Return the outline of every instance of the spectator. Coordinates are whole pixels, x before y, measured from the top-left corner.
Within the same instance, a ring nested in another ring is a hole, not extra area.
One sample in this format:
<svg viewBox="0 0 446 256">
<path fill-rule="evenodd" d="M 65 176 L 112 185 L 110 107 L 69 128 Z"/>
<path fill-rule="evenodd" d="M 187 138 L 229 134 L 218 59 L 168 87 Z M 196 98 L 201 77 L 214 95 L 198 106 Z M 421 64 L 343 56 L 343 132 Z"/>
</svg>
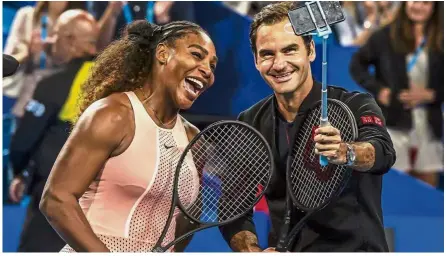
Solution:
<svg viewBox="0 0 446 256">
<path fill-rule="evenodd" d="M 51 55 L 45 54 L 44 48 L 49 45 L 46 41 L 47 37 L 52 35 L 54 22 L 62 12 L 66 10 L 79 9 L 93 11 L 89 6 L 87 1 L 38 1 L 35 7 L 27 6 L 19 9 L 13 22 L 12 28 L 5 47 L 5 53 L 14 56 L 23 66 L 23 70 L 4 83 L 4 91 L 6 86 L 6 95 L 14 98 L 18 97 L 17 101 L 13 108 L 13 112 L 14 116 L 20 119 L 24 113 L 24 107 L 30 99 L 39 80 L 46 76 L 50 75 L 58 65 L 54 65 L 51 59 Z M 110 41 L 110 39 L 101 34 L 98 41 L 98 46 L 107 45 Z M 108 29 L 100 26 L 105 26 L 109 25 L 106 21 L 107 17 L 101 17 L 99 24 L 102 32 Z M 23 84 L 27 85 L 22 88 Z"/>
<path fill-rule="evenodd" d="M 38 80 L 43 76 L 47 75 L 49 71 L 40 71 L 30 77 L 35 65 L 42 67 L 46 67 L 51 66 L 51 58 L 41 54 L 44 46 L 44 41 L 47 35 L 51 35 L 52 31 L 53 23 L 64 10 L 84 8 L 86 2 L 50 1 L 38 1 L 35 7 L 29 6 L 22 7 L 17 12 L 12 23 L 11 29 L 5 45 L 4 53 L 12 56 L 18 60 L 21 65 L 21 69 L 13 76 L 3 81 L 4 94 L 11 98 L 16 98 L 23 93 L 26 99 L 20 100 L 26 103 L 33 91 Z M 14 112 L 19 117 L 23 115 L 23 102 L 20 107 L 17 106 Z M 22 85 L 27 84 L 27 88 L 22 93 Z M 25 67 L 27 68 L 25 75 Z"/>
<path fill-rule="evenodd" d="M 399 4 L 392 2 L 388 2 L 382 1 L 378 2 L 368 1 L 358 2 L 348 1 L 344 1 L 340 3 L 344 7 L 345 20 L 342 22 L 335 25 L 334 28 L 339 44 L 343 46 L 359 46 L 363 45 L 374 31 L 381 26 L 388 24 L 393 17 L 395 8 Z"/>
<path fill-rule="evenodd" d="M 404 172 L 410 172 L 414 176 L 436 187 L 438 182 L 437 172 L 443 171 L 443 145 L 441 141 L 443 134 L 442 108 L 444 87 L 443 6 L 442 2 L 416 2 L 410 1 L 403 3 L 394 21 L 373 34 L 367 43 L 356 52 L 352 58 L 350 65 L 350 71 L 353 78 L 356 82 L 374 94 L 386 117 L 388 129 L 393 141 L 397 155 L 397 159 L 394 168 Z M 415 161 L 411 165 L 411 152 L 414 147 L 417 151 Z M 375 75 L 369 72 L 369 66 L 375 67 Z"/>
<path fill-rule="evenodd" d="M 14 178 L 10 186 L 10 198 L 15 202 L 20 202 L 25 189 L 25 181 L 23 172 L 27 167 L 31 174 L 32 181 L 29 187 L 31 198 L 19 245 L 18 251 L 25 252 L 57 252 L 66 244 L 53 229 L 39 210 L 39 204 L 44 186 L 55 160 L 60 150 L 68 137 L 70 129 L 70 122 L 76 115 L 76 104 L 77 94 L 80 89 L 80 85 L 86 78 L 90 63 L 91 56 L 95 55 L 97 39 L 99 29 L 94 18 L 85 11 L 77 10 L 72 10 L 62 13 L 55 23 L 52 38 L 51 54 L 55 63 L 63 64 L 60 69 L 40 81 L 31 99 L 26 106 L 26 111 L 12 139 L 10 149 L 10 157 L 14 174 Z"/>
<path fill-rule="evenodd" d="M 223 3 L 232 9 L 236 12 L 243 16 L 247 16 L 251 18 L 255 16 L 262 8 L 270 4 L 274 3 L 274 1 L 226 1 Z"/>
<path fill-rule="evenodd" d="M 101 35 L 105 38 L 103 44 L 99 46 L 99 50 L 106 47 L 110 41 L 118 39 L 121 35 L 121 31 L 125 28 L 125 26 L 135 20 L 139 20 L 144 19 L 156 24 L 162 25 L 172 21 L 179 21 L 183 20 L 188 21 L 195 22 L 195 15 L 193 6 L 194 2 L 184 1 L 152 1 L 147 2 L 137 1 L 112 1 L 108 2 L 98 1 L 94 1 L 94 12 L 102 17 L 100 22 L 101 31 Z"/>
</svg>

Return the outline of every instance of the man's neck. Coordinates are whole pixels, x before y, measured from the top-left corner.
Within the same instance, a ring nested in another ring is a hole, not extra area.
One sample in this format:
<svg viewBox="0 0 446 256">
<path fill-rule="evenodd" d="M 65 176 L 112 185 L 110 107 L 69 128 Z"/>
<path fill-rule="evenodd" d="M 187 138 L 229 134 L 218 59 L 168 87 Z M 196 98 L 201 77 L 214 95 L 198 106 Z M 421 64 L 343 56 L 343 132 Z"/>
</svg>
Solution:
<svg viewBox="0 0 446 256">
<path fill-rule="evenodd" d="M 278 105 L 278 109 L 281 115 L 285 118 L 287 122 L 293 122 L 296 116 L 303 101 L 307 97 L 311 90 L 313 86 L 313 80 L 311 76 L 304 82 L 297 90 L 291 93 L 285 94 L 279 94 L 275 93 Z"/>
</svg>

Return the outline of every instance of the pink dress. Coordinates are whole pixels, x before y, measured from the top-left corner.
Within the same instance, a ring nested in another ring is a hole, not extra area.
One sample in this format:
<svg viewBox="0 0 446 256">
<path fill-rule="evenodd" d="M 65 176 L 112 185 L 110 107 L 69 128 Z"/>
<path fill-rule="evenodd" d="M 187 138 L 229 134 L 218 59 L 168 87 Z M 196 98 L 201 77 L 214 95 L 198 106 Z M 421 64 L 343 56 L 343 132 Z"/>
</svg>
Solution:
<svg viewBox="0 0 446 256">
<path fill-rule="evenodd" d="M 149 252 L 158 240 L 167 220 L 172 198 L 173 180 L 176 167 L 181 154 L 189 142 L 182 121 L 179 116 L 173 129 L 164 129 L 157 126 L 150 117 L 137 97 L 133 92 L 126 93 L 130 100 L 133 109 L 135 121 L 135 134 L 133 140 L 127 150 L 120 155 L 109 159 L 101 171 L 80 199 L 79 203 L 94 232 L 105 245 L 113 252 Z M 197 171 L 190 154 L 181 168 L 180 179 L 181 202 L 192 202 L 198 196 L 199 180 Z M 162 245 L 173 240 L 175 233 L 175 218 L 171 224 Z M 74 252 L 74 250 L 67 244 L 60 252 Z M 176 214 L 180 211 L 176 208 Z"/>
</svg>

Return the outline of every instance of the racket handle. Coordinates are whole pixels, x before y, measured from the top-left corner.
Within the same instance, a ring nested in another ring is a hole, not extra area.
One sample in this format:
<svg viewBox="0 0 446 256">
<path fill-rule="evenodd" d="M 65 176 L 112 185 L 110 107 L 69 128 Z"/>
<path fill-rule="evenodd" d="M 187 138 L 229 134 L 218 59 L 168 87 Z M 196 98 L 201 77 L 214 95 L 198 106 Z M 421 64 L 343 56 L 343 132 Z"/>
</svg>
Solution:
<svg viewBox="0 0 446 256">
<path fill-rule="evenodd" d="M 326 156 L 320 156 L 319 162 L 322 167 L 324 167 L 328 165 L 328 160 Z"/>
<path fill-rule="evenodd" d="M 278 252 L 287 252 L 287 248 L 285 246 L 279 245 L 281 246 L 278 246 L 274 249 Z M 287 242 L 283 241 L 279 241 L 279 244 L 284 244 Z"/>
<path fill-rule="evenodd" d="M 287 205 L 288 209 L 287 208 L 286 214 L 284 219 L 284 223 L 280 231 L 281 231 L 280 235 L 279 236 L 278 242 L 276 246 L 276 251 L 281 252 L 287 252 L 287 248 L 288 238 L 289 228 L 291 224 L 291 212 L 290 207 L 292 206 L 288 205 L 293 203 L 288 202 L 290 200 L 287 195 Z"/>
<path fill-rule="evenodd" d="M 320 166 L 323 167 L 327 166 L 329 162 L 328 161 L 327 157 L 323 156 L 320 156 L 319 159 Z M 322 127 L 330 125 L 329 121 L 328 123 L 328 118 L 321 118 L 320 127 Z"/>
</svg>

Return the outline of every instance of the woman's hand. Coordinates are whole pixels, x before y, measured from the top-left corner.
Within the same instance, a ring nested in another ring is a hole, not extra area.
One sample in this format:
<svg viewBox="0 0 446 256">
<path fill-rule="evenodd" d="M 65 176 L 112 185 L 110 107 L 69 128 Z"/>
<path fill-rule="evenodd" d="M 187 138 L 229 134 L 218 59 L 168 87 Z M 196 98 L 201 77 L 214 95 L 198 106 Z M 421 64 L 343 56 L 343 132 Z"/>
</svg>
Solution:
<svg viewBox="0 0 446 256">
<path fill-rule="evenodd" d="M 412 88 L 408 90 L 402 90 L 398 96 L 399 100 L 403 103 L 406 109 L 410 109 L 420 105 L 433 102 L 435 95 L 434 91 L 431 89 L 414 86 L 412 86 Z"/>
</svg>

